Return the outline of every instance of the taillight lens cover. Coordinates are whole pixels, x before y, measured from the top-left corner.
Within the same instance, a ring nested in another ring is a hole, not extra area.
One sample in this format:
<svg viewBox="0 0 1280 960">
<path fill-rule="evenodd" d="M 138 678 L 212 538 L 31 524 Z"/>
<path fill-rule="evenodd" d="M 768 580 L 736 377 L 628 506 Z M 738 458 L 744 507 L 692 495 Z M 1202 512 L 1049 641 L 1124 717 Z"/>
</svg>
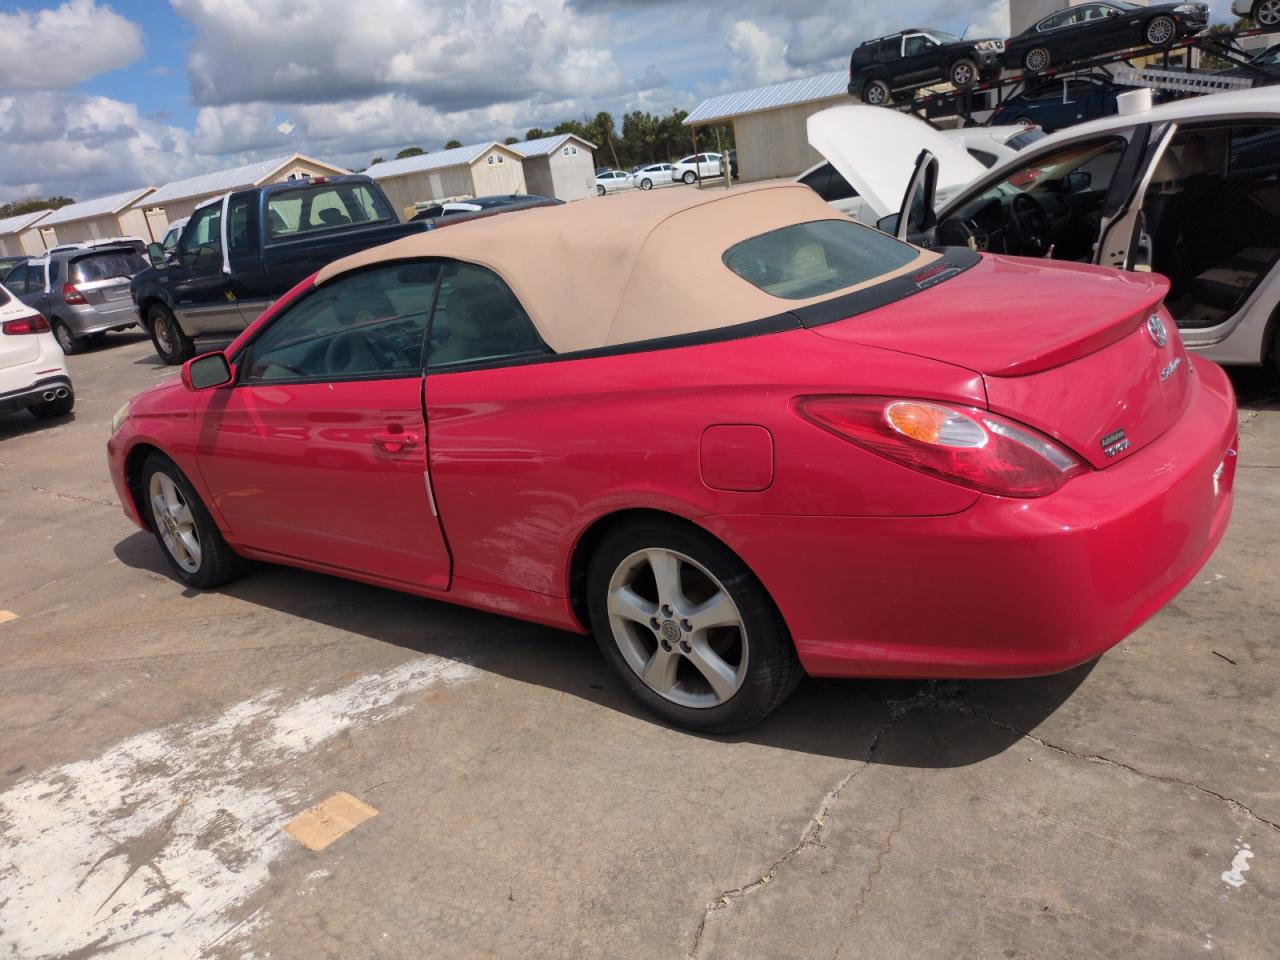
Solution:
<svg viewBox="0 0 1280 960">
<path fill-rule="evenodd" d="M 885 397 L 822 396 L 801 398 L 797 403 L 798 413 L 815 425 L 885 458 L 942 479 L 997 496 L 1031 498 L 1049 494 L 1089 467 L 1060 445 L 1027 426 L 979 408 L 920 400 Z"/>
<path fill-rule="evenodd" d="M 45 317 L 39 314 L 5 321 L 0 325 L 0 331 L 5 335 L 29 335 L 50 332 L 51 328 Z"/>
<path fill-rule="evenodd" d="M 85 305 L 87 302 L 83 295 L 73 283 L 65 282 L 62 288 L 62 297 L 65 303 L 69 305 Z"/>
</svg>

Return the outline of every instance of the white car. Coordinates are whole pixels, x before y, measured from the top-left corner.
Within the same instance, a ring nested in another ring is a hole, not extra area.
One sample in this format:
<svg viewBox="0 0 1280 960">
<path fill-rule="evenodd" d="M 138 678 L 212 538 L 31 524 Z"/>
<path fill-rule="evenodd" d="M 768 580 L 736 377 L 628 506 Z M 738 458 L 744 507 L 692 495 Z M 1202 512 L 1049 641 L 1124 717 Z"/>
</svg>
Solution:
<svg viewBox="0 0 1280 960">
<path fill-rule="evenodd" d="M 1017 151 L 1044 138 L 1045 134 L 1037 127 L 1010 125 L 997 127 L 974 127 L 941 131 L 943 136 L 959 145 L 973 159 L 987 168 L 1016 156 Z M 832 206 L 853 218 L 872 225 L 883 215 L 877 208 L 868 205 L 856 190 L 826 159 L 798 175 L 795 180 L 810 187 Z M 949 176 L 941 186 L 944 196 L 968 184 L 978 172 L 978 168 L 957 159 L 958 155 L 947 154 L 951 162 L 948 167 Z"/>
<path fill-rule="evenodd" d="M 1251 17 L 1259 27 L 1274 30 L 1280 27 L 1280 0 L 1234 0 L 1230 10 L 1238 17 Z"/>
<path fill-rule="evenodd" d="M 674 179 L 674 166 L 669 163 L 658 163 L 640 167 L 632 173 L 638 187 L 643 190 L 648 190 L 656 186 L 672 183 Z"/>
<path fill-rule="evenodd" d="M 608 170 L 595 175 L 596 194 L 602 196 L 608 193 L 626 189 L 631 189 L 636 186 L 636 182 L 630 173 L 617 170 Z"/>
<path fill-rule="evenodd" d="M 882 229 L 934 246 L 965 246 L 991 253 L 1060 259 L 1165 275 L 1171 283 L 1165 301 L 1188 348 L 1223 364 L 1259 364 L 1280 354 L 1280 207 L 1274 199 L 1280 168 L 1280 99 L 1272 88 L 1256 88 L 1195 97 L 1088 122 L 1059 131 L 1035 143 L 938 200 L 945 167 L 937 163 L 933 152 L 953 150 L 956 144 L 912 116 L 872 107 L 838 107 L 809 117 L 810 139 L 880 215 Z"/>
<path fill-rule="evenodd" d="M 723 176 L 722 155 L 718 153 L 699 153 L 684 158 L 672 165 L 672 171 L 673 179 L 682 181 L 687 184 L 691 184 L 701 179 Z"/>
<path fill-rule="evenodd" d="M 51 331 L 50 325 L 44 317 L 0 286 L 0 414 L 26 409 L 39 419 L 68 415 L 74 407 L 74 393 L 66 360 Z"/>
</svg>

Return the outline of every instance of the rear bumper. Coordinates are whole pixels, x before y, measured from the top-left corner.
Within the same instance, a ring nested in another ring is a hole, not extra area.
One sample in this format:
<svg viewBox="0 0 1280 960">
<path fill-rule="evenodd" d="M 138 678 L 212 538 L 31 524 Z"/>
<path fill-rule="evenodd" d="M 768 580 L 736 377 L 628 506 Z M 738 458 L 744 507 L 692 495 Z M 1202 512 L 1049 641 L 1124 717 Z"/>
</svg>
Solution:
<svg viewBox="0 0 1280 960">
<path fill-rule="evenodd" d="M 0 394 L 0 413 L 6 413 L 24 409 L 46 401 L 45 393 L 61 390 L 74 392 L 69 376 L 58 375 L 39 379 L 30 385 L 21 389 Z"/>
<path fill-rule="evenodd" d="M 131 302 L 127 302 L 127 306 L 109 311 L 101 310 L 94 306 L 72 308 L 59 314 L 76 336 L 84 336 L 114 330 L 126 329 L 138 324 L 138 315 L 136 307 Z"/>
<path fill-rule="evenodd" d="M 1052 674 L 1096 657 L 1123 639 L 1179 592 L 1207 561 L 1226 529 L 1232 505 L 1237 435 L 1234 395 L 1224 373 L 1211 363 L 1195 359 L 1197 385 L 1191 406 L 1174 428 L 1123 462 L 1076 478 L 1047 498 L 1022 500 L 983 496 L 965 512 L 945 517 L 888 519 L 745 516 L 707 518 L 702 522 L 740 554 L 769 590 L 788 624 L 807 672 L 819 676 L 995 678 Z"/>
</svg>

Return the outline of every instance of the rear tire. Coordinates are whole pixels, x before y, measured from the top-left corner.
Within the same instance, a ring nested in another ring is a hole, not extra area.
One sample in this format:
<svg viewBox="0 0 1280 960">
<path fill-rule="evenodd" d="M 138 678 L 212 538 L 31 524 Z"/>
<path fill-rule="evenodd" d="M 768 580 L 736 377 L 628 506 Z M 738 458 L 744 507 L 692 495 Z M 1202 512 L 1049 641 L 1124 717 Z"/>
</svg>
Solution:
<svg viewBox="0 0 1280 960">
<path fill-rule="evenodd" d="M 641 180 L 640 185 L 641 190 L 651 190 L 653 187 L 653 183 L 651 179 L 647 178 Z"/>
<path fill-rule="evenodd" d="M 1051 63 L 1051 56 L 1049 50 L 1043 46 L 1035 46 L 1028 50 L 1023 58 L 1023 66 L 1028 73 L 1038 74 L 1048 69 Z"/>
<path fill-rule="evenodd" d="M 677 521 L 658 518 L 627 523 L 608 532 L 592 556 L 587 585 L 591 625 L 602 654 L 629 692 L 653 713 L 670 723 L 699 732 L 725 733 L 751 726 L 779 706 L 804 675 L 784 620 L 762 585 L 738 557 L 707 533 Z"/>
<path fill-rule="evenodd" d="M 50 419 L 67 415 L 71 413 L 74 407 L 75 400 L 74 393 L 69 391 L 66 397 L 42 402 L 28 408 L 31 414 L 38 419 Z"/>
<path fill-rule="evenodd" d="M 688 170 L 683 173 L 681 178 L 685 184 L 693 184 L 697 179 L 697 175 L 693 170 Z"/>
<path fill-rule="evenodd" d="M 861 98 L 865 104 L 875 106 L 882 106 L 891 101 L 892 97 L 891 89 L 886 81 L 882 79 L 867 80 L 862 89 Z"/>
<path fill-rule="evenodd" d="M 1036 122 L 1028 116 L 1019 116 L 1013 121 L 1014 125 L 1024 126 L 1029 128 L 1036 126 Z"/>
<path fill-rule="evenodd" d="M 73 355 L 81 352 L 84 346 L 84 340 L 73 333 L 64 321 L 55 318 L 51 323 L 52 331 L 64 355 Z"/>
<path fill-rule="evenodd" d="M 240 576 L 249 568 L 249 562 L 235 553 L 222 536 L 207 509 L 186 477 L 172 460 L 154 452 L 144 462 L 142 473 L 143 511 L 166 558 L 181 581 L 198 589 L 214 589 Z"/>
<path fill-rule="evenodd" d="M 1253 18 L 1259 26 L 1272 29 L 1280 26 L 1280 0 L 1258 0 L 1253 9 Z"/>
<path fill-rule="evenodd" d="M 965 89 L 973 85 L 978 80 L 978 68 L 976 62 L 969 58 L 960 58 L 953 62 L 949 69 L 949 77 L 953 86 L 958 89 Z"/>
<path fill-rule="evenodd" d="M 1144 30 L 1144 37 L 1149 45 L 1166 47 L 1173 43 L 1177 38 L 1177 27 L 1175 21 L 1169 16 L 1158 16 L 1151 19 L 1147 24 Z"/>
<path fill-rule="evenodd" d="M 195 355 L 195 341 L 184 333 L 170 310 L 161 304 L 152 307 L 148 313 L 148 327 L 157 353 L 168 365 L 180 365 Z"/>
</svg>

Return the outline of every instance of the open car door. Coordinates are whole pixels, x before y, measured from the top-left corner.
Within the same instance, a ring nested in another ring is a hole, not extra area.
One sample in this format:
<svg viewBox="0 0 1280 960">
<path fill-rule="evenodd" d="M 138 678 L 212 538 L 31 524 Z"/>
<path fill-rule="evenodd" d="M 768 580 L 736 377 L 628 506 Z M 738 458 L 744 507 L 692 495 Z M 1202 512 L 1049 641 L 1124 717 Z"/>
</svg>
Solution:
<svg viewBox="0 0 1280 960">
<path fill-rule="evenodd" d="M 1130 189 L 1119 208 L 1109 215 L 1105 209 L 1099 230 L 1099 237 L 1094 253 L 1094 263 L 1128 270 L 1150 270 L 1152 259 L 1152 241 L 1146 230 L 1146 219 L 1143 214 L 1143 204 L 1148 189 L 1166 151 L 1178 128 L 1176 123 L 1170 123 L 1155 140 L 1142 159 L 1143 165 L 1130 181 Z"/>
</svg>

